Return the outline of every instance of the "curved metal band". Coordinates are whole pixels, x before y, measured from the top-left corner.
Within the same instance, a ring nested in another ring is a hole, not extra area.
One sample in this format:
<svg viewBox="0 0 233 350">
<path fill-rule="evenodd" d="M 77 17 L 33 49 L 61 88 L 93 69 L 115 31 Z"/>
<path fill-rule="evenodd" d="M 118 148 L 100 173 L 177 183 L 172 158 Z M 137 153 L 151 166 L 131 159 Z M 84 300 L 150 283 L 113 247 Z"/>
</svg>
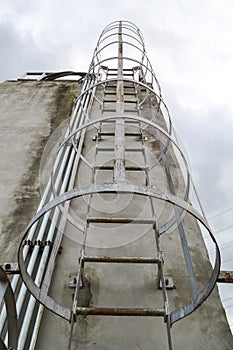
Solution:
<svg viewBox="0 0 233 350">
<path fill-rule="evenodd" d="M 7 316 L 8 330 L 8 345 L 10 349 L 15 349 L 17 348 L 18 338 L 17 314 L 15 300 L 13 290 L 12 290 L 10 282 L 1 266 L 0 267 L 0 282 L 1 288 L 4 292 L 4 296 L 3 296 L 5 304 Z M 8 349 L 5 345 L 3 340 L 1 338 L 0 345 L 1 346 L 3 346 L 2 349 Z M 1 305 L 1 301 L 0 299 L 0 303 Z"/>
<path fill-rule="evenodd" d="M 143 43 L 140 42 L 137 37 L 129 34 L 124 33 L 123 35 L 131 38 L 137 42 L 138 42 L 138 43 L 143 49 L 144 54 L 145 52 L 145 45 L 144 47 Z M 108 35 L 107 36 L 102 38 L 102 39 L 98 41 L 97 46 L 97 47 L 101 45 L 104 41 L 113 36 L 118 35 L 118 32 L 114 33 L 112 33 Z"/>
<path fill-rule="evenodd" d="M 184 200 L 188 200 L 188 196 L 190 187 L 190 174 L 188 169 L 188 165 L 184 155 L 181 149 L 178 144 L 174 141 L 168 133 L 157 124 L 151 121 L 144 118 L 125 114 L 124 116 L 111 115 L 94 120 L 87 123 L 74 130 L 61 144 L 58 149 L 57 153 L 59 153 L 62 148 L 66 145 L 75 134 L 92 125 L 98 123 L 111 119 L 118 119 L 116 118 L 137 120 L 143 123 L 147 124 L 160 131 L 168 138 L 168 141 L 173 143 L 176 147 L 180 153 L 186 167 L 187 175 L 187 182 L 186 189 L 184 197 Z M 176 221 L 176 215 L 174 215 L 168 222 L 162 225 L 158 228 L 159 235 L 163 233 L 171 227 Z M 74 220 L 68 213 L 68 218 L 69 222 L 78 227 L 80 231 L 81 229 L 80 223 L 76 220 Z M 53 173 L 52 171 L 51 179 L 51 183 L 54 196 L 57 196 L 54 185 Z M 182 211 L 183 210 L 179 210 L 177 215 L 181 215 Z M 59 209 L 63 212 L 62 208 Z"/>
<path fill-rule="evenodd" d="M 142 34 L 139 28 L 132 23 L 133 22 L 127 21 L 123 21 L 122 24 L 122 29 L 126 29 L 130 31 L 136 35 L 141 39 L 142 43 L 144 43 L 143 35 Z M 119 26 L 119 21 L 116 21 L 111 23 L 106 27 L 105 27 L 100 36 L 100 38 L 110 31 L 117 30 L 118 30 Z"/>
<path fill-rule="evenodd" d="M 118 33 L 113 33 L 100 40 L 97 46 L 99 49 L 97 50 L 96 48 L 95 54 L 93 58 L 100 53 L 103 49 L 109 45 L 116 43 L 118 43 L 118 41 L 112 41 L 109 43 L 105 44 L 105 45 L 100 47 L 100 43 L 101 44 L 110 37 L 116 35 L 118 35 Z M 131 38 L 135 40 L 140 46 L 140 47 L 135 45 L 137 44 L 132 44 L 132 45 L 143 53 L 143 58 L 145 54 L 145 46 L 141 44 L 139 40 L 134 36 L 127 33 L 122 33 L 123 36 Z M 122 43 L 129 43 L 129 42 L 124 40 Z"/>
<path fill-rule="evenodd" d="M 165 136 L 167 137 L 172 144 L 176 147 L 179 152 L 180 153 L 185 165 L 187 172 L 187 173 L 190 178 L 190 174 L 188 168 L 188 164 L 186 160 L 182 150 L 175 140 L 173 140 L 170 134 L 157 124 L 149 120 L 142 117 L 137 116 L 133 116 L 129 113 L 122 116 L 118 116 L 116 113 L 114 116 L 114 114 L 99 118 L 89 122 L 79 127 L 71 132 L 68 136 L 61 144 L 59 147 L 57 152 L 59 152 L 61 148 L 65 146 L 66 143 L 70 141 L 70 140 L 75 134 L 88 127 L 111 119 L 127 119 L 136 120 L 145 124 L 147 124 L 159 131 Z"/>
<path fill-rule="evenodd" d="M 160 86 L 156 77 L 150 64 L 150 68 L 140 61 L 123 55 L 122 60 L 129 61 L 137 63 L 140 67 L 144 67 L 147 73 L 149 70 L 149 72 L 151 76 L 150 81 L 151 79 L 151 84 L 153 84 L 153 78 L 156 82 L 157 86 L 159 89 L 160 91 Z M 103 59 L 94 64 L 94 63 L 95 62 L 91 63 L 89 71 L 90 73 L 95 71 L 95 68 L 98 67 L 104 63 L 109 61 L 118 60 L 118 56 L 114 56 L 109 58 Z M 149 64 L 151 62 L 148 60 Z M 146 86 L 148 86 L 147 84 Z M 138 84 L 138 81 L 137 82 Z"/>
<path fill-rule="evenodd" d="M 112 46 L 110 45 L 115 45 L 119 43 L 117 40 L 116 41 L 112 41 L 109 43 L 108 43 L 102 47 L 100 48 L 99 49 L 95 54 L 96 55 L 100 55 L 102 51 L 108 47 Z M 121 42 L 123 43 L 121 44 L 125 44 L 131 46 L 139 51 L 142 55 L 142 58 L 145 54 L 145 52 L 140 48 L 134 44 L 129 42 L 125 40 Z M 132 60 L 134 60 L 133 57 Z M 148 61 L 149 63 L 149 60 Z"/>
<path fill-rule="evenodd" d="M 72 313 L 70 309 L 58 303 L 44 292 L 43 289 L 38 287 L 27 272 L 23 256 L 23 243 L 31 227 L 44 215 L 49 211 L 66 201 L 91 194 L 104 193 L 120 193 L 127 194 L 132 193 L 138 195 L 147 196 L 168 202 L 181 208 L 198 220 L 208 231 L 211 238 L 215 246 L 216 251 L 215 266 L 208 283 L 206 287 L 198 293 L 196 298 L 183 306 L 171 312 L 170 316 L 172 324 L 192 312 L 206 299 L 213 289 L 219 274 L 220 266 L 220 253 L 217 243 L 207 222 L 191 205 L 171 194 L 162 192 L 155 187 L 149 188 L 144 186 L 134 185 L 130 183 L 110 183 L 108 184 L 103 184 L 91 185 L 81 188 L 73 189 L 61 195 L 45 205 L 31 220 L 29 223 L 21 241 L 18 253 L 18 258 L 21 274 L 25 284 L 34 297 L 47 308 L 51 311 L 64 318 L 70 321 Z"/>
<path fill-rule="evenodd" d="M 124 78 L 124 79 L 121 80 L 124 82 L 132 82 L 141 86 L 149 90 L 159 101 L 158 103 L 160 103 L 161 102 L 165 109 L 169 120 L 169 128 L 168 132 L 171 134 L 172 129 L 172 125 L 171 118 L 168 107 L 167 106 L 163 100 L 161 95 L 159 95 L 151 88 L 146 84 L 142 82 L 136 81 L 138 80 Z M 118 80 L 117 78 L 112 78 L 100 81 L 99 81 L 95 83 L 89 87 L 81 94 L 80 94 L 76 100 L 76 102 L 80 99 L 89 91 L 94 88 L 104 84 L 108 82 L 114 82 Z"/>
<path fill-rule="evenodd" d="M 131 62 L 139 64 L 138 68 L 139 67 L 143 73 L 144 80 L 148 73 L 150 76 L 150 83 L 152 86 L 155 82 L 158 89 L 161 95 L 161 89 L 150 62 L 147 58 L 146 62 L 148 64 L 143 63 L 144 58 L 143 58 L 145 55 L 143 51 L 142 51 L 134 45 L 126 42 L 123 42 L 123 44 L 127 44 L 137 49 L 141 52 L 142 56 L 142 60 L 141 61 L 124 56 L 123 59 Z M 98 69 L 95 69 L 101 67 L 103 62 L 104 63 L 109 62 L 113 60 L 118 60 L 118 57 L 113 57 L 99 60 L 96 55 L 93 60 L 91 65 L 90 66 L 90 72 L 94 72 Z M 100 56 L 101 51 L 114 44 L 113 42 L 108 44 L 104 47 L 105 48 L 99 50 L 98 53 Z M 97 62 L 94 61 L 95 57 L 97 61 Z M 115 44 L 117 43 L 116 41 Z"/>
</svg>

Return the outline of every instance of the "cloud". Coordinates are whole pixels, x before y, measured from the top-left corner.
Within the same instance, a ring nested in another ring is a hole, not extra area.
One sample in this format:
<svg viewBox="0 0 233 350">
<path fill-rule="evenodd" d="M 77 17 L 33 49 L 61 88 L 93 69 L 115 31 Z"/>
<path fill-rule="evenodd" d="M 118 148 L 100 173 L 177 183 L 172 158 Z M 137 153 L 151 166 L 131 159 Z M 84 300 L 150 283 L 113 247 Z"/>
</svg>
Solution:
<svg viewBox="0 0 233 350">
<path fill-rule="evenodd" d="M 30 33 L 22 33 L 18 31 L 11 19 L 10 20 L 7 16 L 3 17 L 3 15 L 0 20 L 0 40 L 1 48 L 0 63 L 1 67 L 0 78 L 1 81 L 7 79 L 17 78 L 25 72 L 29 70 L 40 70 L 52 68 L 53 65 L 56 65 L 56 58 L 51 59 L 52 56 L 51 53 L 41 52 Z"/>
<path fill-rule="evenodd" d="M 204 109 L 191 110 L 173 100 L 172 107 L 172 113 L 175 127 L 182 140 L 189 155 L 191 165 L 195 184 L 197 185 L 204 206 L 209 216 L 214 213 L 220 211 L 226 207 L 227 203 L 233 203 L 233 193 L 230 179 L 233 168 L 232 149 L 233 143 L 232 139 L 233 121 L 231 117 L 231 112 L 227 105 L 218 105 L 208 106 Z"/>
</svg>

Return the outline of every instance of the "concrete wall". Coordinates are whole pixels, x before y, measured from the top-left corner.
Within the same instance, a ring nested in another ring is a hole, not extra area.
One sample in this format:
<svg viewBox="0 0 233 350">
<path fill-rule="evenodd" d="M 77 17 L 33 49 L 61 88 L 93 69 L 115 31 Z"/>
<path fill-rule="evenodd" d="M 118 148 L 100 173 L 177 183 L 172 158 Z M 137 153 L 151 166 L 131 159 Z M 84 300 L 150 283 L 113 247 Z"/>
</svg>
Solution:
<svg viewBox="0 0 233 350">
<path fill-rule="evenodd" d="M 0 208 L 1 230 L 0 240 L 1 252 L 1 263 L 8 261 L 16 261 L 16 254 L 21 235 L 27 224 L 37 208 L 40 197 L 40 190 L 44 187 L 51 163 L 49 151 L 54 145 L 47 143 L 54 130 L 63 123 L 51 141 L 59 137 L 66 124 L 65 119 L 69 116 L 74 96 L 80 86 L 74 82 L 53 81 L 55 82 L 17 81 L 0 84 L 0 110 L 1 132 L 0 143 L 1 151 L 0 172 L 1 182 L 0 186 L 1 200 Z M 156 284 L 156 269 L 151 266 L 116 266 L 89 264 L 85 271 L 85 287 L 80 298 L 83 305 L 147 307 L 161 307 L 161 293 Z M 75 326 L 73 349 L 91 350 L 124 349 L 163 350 L 167 348 L 166 329 L 162 319 L 144 318 L 80 317 Z M 232 338 L 216 287 L 214 292 L 198 310 L 173 326 L 174 349 L 228 350 L 232 349 Z M 153 256 L 155 252 L 153 230 L 145 228 L 143 233 L 133 225 L 129 225 L 122 241 L 118 241 L 121 227 L 111 228 L 111 239 L 108 235 L 101 236 L 102 230 L 101 225 L 96 224 L 90 231 L 90 239 L 95 235 L 94 240 L 89 242 L 88 252 L 92 254 Z M 77 230 L 67 223 L 67 234 L 63 240 L 63 253 L 57 260 L 51 295 L 64 304 L 71 305 L 73 291 L 67 287 L 69 275 L 76 272 L 81 243 L 77 238 Z M 165 274 L 173 277 L 176 288 L 167 292 L 172 310 L 189 298 L 188 279 L 182 255 L 177 231 L 174 230 L 162 238 L 162 247 L 165 253 Z M 45 310 L 36 349 L 66 349 L 70 324 Z M 104 195 L 93 200 L 92 215 L 103 215 L 110 210 L 126 216 L 139 215 L 147 215 L 149 211 L 149 203 L 143 198 L 139 199 L 134 196 L 126 206 L 124 197 L 108 198 Z M 199 228 L 193 220 L 186 216 L 184 222 L 196 271 L 199 276 L 199 283 L 204 284 L 206 275 L 211 269 Z M 84 153 L 89 161 L 93 161 L 93 138 L 95 130 L 91 128 L 86 135 Z M 90 183 L 91 173 L 83 165 L 75 185 Z M 156 184 L 165 190 L 167 185 L 164 179 L 163 169 L 159 167 L 152 176 Z M 74 213 L 85 216 L 86 201 L 82 198 L 77 204 L 73 204 L 72 209 Z M 156 152 L 156 145 L 148 132 L 147 152 L 149 157 L 153 148 Z M 174 160 L 173 176 L 177 179 L 177 190 L 182 182 Z M 162 211 L 161 220 L 163 216 L 170 215 L 170 206 L 165 206 Z M 98 104 L 92 111 L 91 118 L 95 118 L 98 111 Z M 140 176 L 132 175 L 131 180 L 140 183 Z M 106 181 L 109 175 L 99 173 L 99 178 Z M 109 160 L 102 155 L 98 160 L 103 163 Z M 105 139 L 104 143 L 107 147 L 111 141 Z M 127 146 L 135 146 L 135 140 Z M 99 88 L 99 97 L 103 94 Z M 170 152 L 171 158 L 173 153 L 172 148 Z M 96 241 L 96 232 L 99 236 Z"/>
<path fill-rule="evenodd" d="M 41 185 L 43 185 L 43 173 L 40 179 L 40 167 L 42 154 L 51 134 L 63 121 L 69 117 L 71 111 L 73 100 L 79 86 L 77 82 L 65 82 L 57 81 L 49 82 L 27 81 L 6 81 L 0 85 L 0 147 L 1 151 L 0 164 L 0 195 L 1 199 L 0 204 L 0 237 L 1 255 L 0 262 L 3 263 L 7 261 L 16 261 L 17 257 L 17 251 L 21 235 L 30 219 L 36 211 L 40 198 Z"/>
</svg>

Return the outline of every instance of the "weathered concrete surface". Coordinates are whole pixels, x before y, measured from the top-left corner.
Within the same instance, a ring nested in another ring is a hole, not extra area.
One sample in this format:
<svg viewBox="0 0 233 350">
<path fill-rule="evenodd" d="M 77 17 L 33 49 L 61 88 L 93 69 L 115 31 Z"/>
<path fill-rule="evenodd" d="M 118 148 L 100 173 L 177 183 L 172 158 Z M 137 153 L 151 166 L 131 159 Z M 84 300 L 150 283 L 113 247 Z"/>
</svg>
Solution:
<svg viewBox="0 0 233 350">
<path fill-rule="evenodd" d="M 40 187 L 39 170 L 42 152 L 52 132 L 69 114 L 77 83 L 60 82 L 7 82 L 0 85 L 1 103 L 0 112 L 2 129 L 0 143 L 3 156 L 1 160 L 1 221 L 2 225 L 0 238 L 1 248 L 1 262 L 8 260 L 15 260 L 21 234 L 37 207 L 40 196 Z M 98 264 L 86 264 L 85 273 L 85 286 L 81 296 L 81 305 L 128 307 L 162 307 L 162 295 L 156 284 L 157 266 Z M 140 349 L 145 350 L 167 350 L 166 327 L 161 318 L 115 317 L 80 317 L 75 326 L 73 349 L 92 350 Z M 208 300 L 194 313 L 173 326 L 174 349 L 232 350 L 232 338 L 216 288 Z M 103 230 L 101 224 L 90 225 L 88 240 L 88 253 L 95 255 L 150 256 L 155 255 L 154 242 L 154 232 L 145 225 L 138 227 L 129 223 L 126 230 L 120 225 Z M 82 234 L 67 223 L 66 234 L 62 243 L 63 249 L 56 262 L 56 268 L 50 293 L 56 300 L 67 306 L 71 306 L 73 292 L 68 286 L 69 275 L 76 274 L 81 244 Z M 161 239 L 165 262 L 165 274 L 173 277 L 176 288 L 168 292 L 171 311 L 189 299 L 188 279 L 177 230 L 172 230 Z M 107 214 L 135 217 L 150 217 L 149 201 L 134 195 L 129 197 L 100 195 L 93 198 L 91 212 L 92 216 L 103 216 Z M 36 349 L 66 349 L 70 327 L 69 323 L 45 310 Z M 198 225 L 186 215 L 184 222 L 192 257 L 199 275 L 199 284 L 203 285 L 210 270 L 210 265 Z M 183 194 L 183 184 L 172 150 L 168 152 L 175 187 L 179 195 Z M 151 178 L 156 186 L 166 191 L 167 185 L 163 168 L 159 166 L 151 173 Z M 89 161 L 93 163 L 93 137 L 95 130 L 91 128 L 86 135 L 84 153 Z M 81 164 L 75 186 L 90 183 L 91 173 L 86 166 Z M 72 202 L 73 213 L 85 219 L 87 207 L 86 198 Z M 161 202 L 155 201 L 160 223 L 171 216 L 172 210 L 170 205 L 161 206 Z M 148 132 L 147 151 L 148 160 L 151 162 L 158 146 Z M 113 173 L 98 171 L 97 178 L 99 182 L 110 181 Z M 136 173 L 129 175 L 129 180 L 141 184 L 145 179 Z M 101 163 L 111 162 L 111 155 L 100 153 L 97 160 Z M 101 147 L 111 147 L 114 139 L 109 138 L 101 141 Z M 127 142 L 127 147 L 137 147 L 138 138 Z M 43 166 L 49 167 L 49 161 L 46 155 L 42 158 Z M 91 117 L 96 118 L 100 108 L 93 108 Z M 143 165 L 141 157 L 134 157 L 134 163 Z M 47 174 L 46 170 L 41 183 L 45 184 Z M 129 126 L 130 131 L 135 127 Z"/>
<path fill-rule="evenodd" d="M 1 151 L 0 164 L 0 195 L 1 199 L 0 204 L 0 241 L 1 251 L 0 262 L 11 261 L 16 261 L 17 257 L 17 250 L 21 235 L 27 224 L 27 223 L 36 211 L 40 198 L 40 183 L 39 172 L 41 157 L 45 146 L 52 132 L 60 125 L 62 121 L 69 117 L 73 100 L 79 84 L 75 82 L 65 82 L 57 81 L 49 82 L 27 81 L 6 81 L 0 85 L 0 147 Z"/>
</svg>

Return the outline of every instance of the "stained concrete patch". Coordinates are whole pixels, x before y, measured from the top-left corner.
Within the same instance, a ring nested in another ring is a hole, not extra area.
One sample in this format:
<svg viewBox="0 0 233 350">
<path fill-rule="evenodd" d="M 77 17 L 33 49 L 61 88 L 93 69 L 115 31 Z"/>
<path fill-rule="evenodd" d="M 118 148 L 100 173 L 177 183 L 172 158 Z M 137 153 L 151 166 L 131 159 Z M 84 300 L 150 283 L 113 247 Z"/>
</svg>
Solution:
<svg viewBox="0 0 233 350">
<path fill-rule="evenodd" d="M 70 114 L 74 97 L 80 88 L 80 84 L 76 82 L 61 82 L 15 81 L 11 81 L 0 84 L 0 119 L 1 123 L 0 140 L 1 157 L 0 160 L 0 175 L 1 179 L 0 192 L 1 199 L 0 206 L 0 237 L 1 255 L 0 262 L 16 260 L 18 245 L 23 232 L 28 222 L 36 210 L 40 199 L 40 185 L 39 170 L 42 153 L 52 133 Z"/>
</svg>

